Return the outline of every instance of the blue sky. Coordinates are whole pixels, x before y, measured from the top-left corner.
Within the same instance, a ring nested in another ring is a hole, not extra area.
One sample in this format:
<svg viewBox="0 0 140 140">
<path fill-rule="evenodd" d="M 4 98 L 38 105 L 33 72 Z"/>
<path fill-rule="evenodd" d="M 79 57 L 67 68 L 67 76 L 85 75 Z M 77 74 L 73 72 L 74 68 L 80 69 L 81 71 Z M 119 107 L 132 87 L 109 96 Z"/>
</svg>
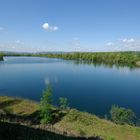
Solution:
<svg viewBox="0 0 140 140">
<path fill-rule="evenodd" d="M 139 31 L 140 23 L 140 0 L 0 0 L 0 51 L 7 51 L 102 51 L 135 50 L 140 50 L 140 29 Z"/>
</svg>

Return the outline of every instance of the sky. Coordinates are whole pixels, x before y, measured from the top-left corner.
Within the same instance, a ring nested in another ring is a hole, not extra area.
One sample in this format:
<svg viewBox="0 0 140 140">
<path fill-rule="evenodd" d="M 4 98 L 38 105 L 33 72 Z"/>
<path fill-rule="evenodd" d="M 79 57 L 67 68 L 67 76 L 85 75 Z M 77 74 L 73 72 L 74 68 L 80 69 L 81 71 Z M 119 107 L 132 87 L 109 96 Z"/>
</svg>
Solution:
<svg viewBox="0 0 140 140">
<path fill-rule="evenodd" d="M 26 52 L 61 51 L 67 51 L 65 52 L 74 51 L 115 51 L 140 51 L 140 0 L 0 0 L 0 51 L 9 51 Z"/>
</svg>

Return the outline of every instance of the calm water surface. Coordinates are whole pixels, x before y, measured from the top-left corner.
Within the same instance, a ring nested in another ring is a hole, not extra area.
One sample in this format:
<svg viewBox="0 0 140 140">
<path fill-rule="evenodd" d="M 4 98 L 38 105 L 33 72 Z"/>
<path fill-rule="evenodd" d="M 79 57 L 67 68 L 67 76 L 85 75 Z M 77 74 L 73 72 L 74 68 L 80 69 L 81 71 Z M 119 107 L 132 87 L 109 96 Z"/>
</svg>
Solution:
<svg viewBox="0 0 140 140">
<path fill-rule="evenodd" d="M 140 103 L 140 69 L 135 69 L 131 70 L 127 67 L 121 68 L 116 68 L 115 66 L 111 68 L 102 65 L 98 66 L 85 64 L 76 64 L 75 61 L 68 61 L 59 59 L 55 59 L 34 57 L 4 57 L 5 62 L 0 62 L 0 95 L 18 96 L 35 100 L 39 101 L 43 91 L 50 82 L 53 86 L 54 100 L 57 105 L 57 99 L 60 97 L 67 97 L 69 101 L 71 107 L 74 107 L 81 110 L 91 112 L 103 116 L 108 113 L 112 104 L 116 104 L 120 106 L 133 109 L 137 115 L 140 115 L 140 111 L 139 107 Z"/>
</svg>

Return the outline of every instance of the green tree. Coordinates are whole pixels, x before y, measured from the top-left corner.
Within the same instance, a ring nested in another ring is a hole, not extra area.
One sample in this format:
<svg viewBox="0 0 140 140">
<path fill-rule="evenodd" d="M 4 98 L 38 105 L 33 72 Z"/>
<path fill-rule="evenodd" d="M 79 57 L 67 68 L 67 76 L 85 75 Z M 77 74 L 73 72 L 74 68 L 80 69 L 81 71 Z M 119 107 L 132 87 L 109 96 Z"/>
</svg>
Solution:
<svg viewBox="0 0 140 140">
<path fill-rule="evenodd" d="M 0 61 L 4 60 L 3 59 L 3 55 L 4 54 L 0 53 Z"/>
<path fill-rule="evenodd" d="M 112 121 L 118 124 L 130 124 L 130 125 L 134 124 L 133 121 L 135 117 L 136 119 L 136 116 L 134 112 L 130 109 L 122 108 L 124 107 L 119 107 L 115 105 L 113 105 L 110 111 L 110 113 Z"/>
<path fill-rule="evenodd" d="M 52 89 L 50 85 L 48 85 L 48 87 L 44 92 L 43 90 L 43 95 L 40 102 L 40 111 L 41 123 L 45 124 L 50 123 L 51 123 L 53 118 L 52 115 L 52 106 L 53 108 L 52 101 Z"/>
<path fill-rule="evenodd" d="M 65 109 L 69 108 L 68 107 L 68 102 L 67 98 L 60 97 L 59 100 L 59 102 L 60 108 Z"/>
<path fill-rule="evenodd" d="M 89 52 L 85 52 L 81 53 L 80 52 L 76 53 L 69 53 L 53 54 L 45 54 L 43 55 L 49 57 L 54 58 L 52 57 L 57 58 L 58 58 L 77 60 L 86 60 L 86 62 L 99 63 L 101 64 L 102 63 L 106 64 L 110 66 L 114 64 L 121 66 L 126 65 L 126 66 L 135 67 L 139 66 L 140 57 L 140 53 L 139 52 L 135 53 L 137 52 L 103 52 L 105 53 L 99 52 L 101 53 L 97 52 L 95 53 Z"/>
</svg>

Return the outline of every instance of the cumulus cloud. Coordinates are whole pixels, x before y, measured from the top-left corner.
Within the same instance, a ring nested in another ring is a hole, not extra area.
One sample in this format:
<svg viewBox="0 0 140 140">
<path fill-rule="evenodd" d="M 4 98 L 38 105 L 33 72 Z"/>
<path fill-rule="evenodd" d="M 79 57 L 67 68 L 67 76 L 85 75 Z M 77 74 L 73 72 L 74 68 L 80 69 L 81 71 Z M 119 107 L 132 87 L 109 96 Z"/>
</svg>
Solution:
<svg viewBox="0 0 140 140">
<path fill-rule="evenodd" d="M 44 23 L 42 26 L 42 28 L 48 31 L 53 32 L 58 30 L 59 29 L 58 26 L 52 26 L 48 24 L 50 23 Z"/>
<path fill-rule="evenodd" d="M 110 46 L 109 50 L 112 51 L 140 51 L 140 39 L 128 38 L 124 38 L 122 39 L 117 39 L 117 40 L 113 42 L 109 42 L 104 45 L 106 46 Z"/>
<path fill-rule="evenodd" d="M 130 38 L 130 39 L 125 38 L 123 39 L 119 39 L 124 43 L 131 43 L 135 42 L 135 39 L 134 38 Z"/>
</svg>

